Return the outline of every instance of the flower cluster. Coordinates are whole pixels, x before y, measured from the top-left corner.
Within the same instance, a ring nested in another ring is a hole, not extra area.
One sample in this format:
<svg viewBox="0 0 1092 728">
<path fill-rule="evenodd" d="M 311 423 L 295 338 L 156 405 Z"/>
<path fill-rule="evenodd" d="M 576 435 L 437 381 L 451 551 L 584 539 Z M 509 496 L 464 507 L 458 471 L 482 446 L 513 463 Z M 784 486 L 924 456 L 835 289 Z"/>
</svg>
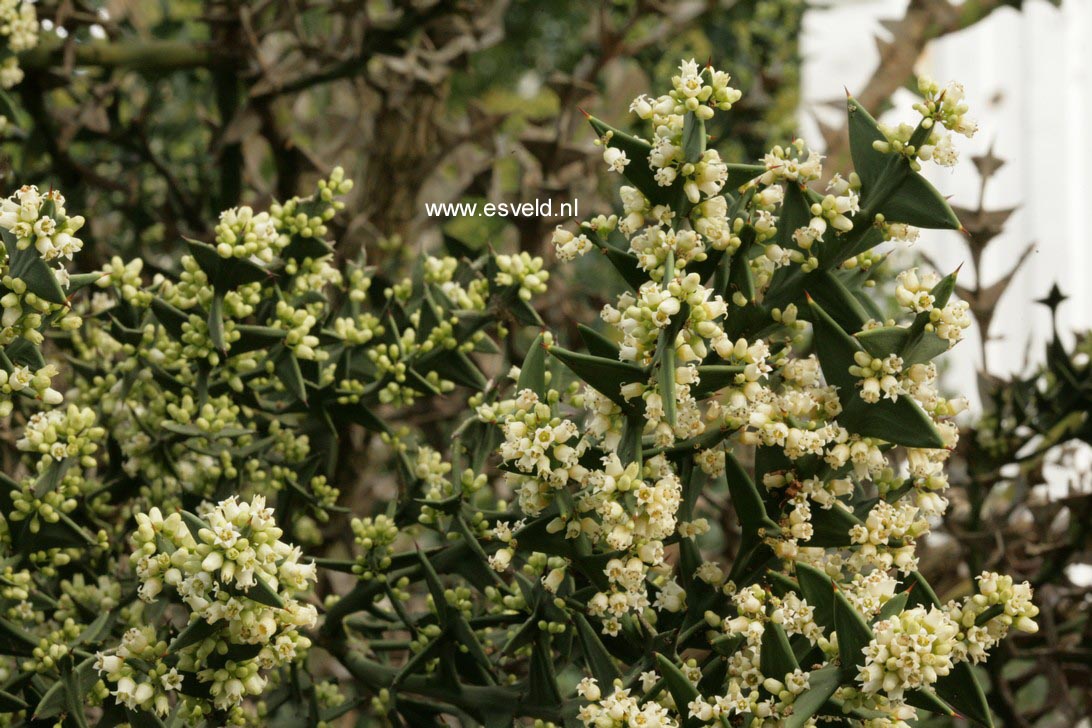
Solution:
<svg viewBox="0 0 1092 728">
<path fill-rule="evenodd" d="M 968 302 L 962 301 L 950 301 L 942 306 L 936 306 L 935 294 L 941 282 L 939 276 L 931 272 L 920 273 L 916 268 L 901 272 L 897 277 L 895 292 L 896 301 L 907 310 L 914 313 L 927 313 L 929 317 L 928 330 L 952 345 L 962 340 L 964 330 L 971 325 Z"/>
<path fill-rule="evenodd" d="M 651 459 L 641 474 L 635 464 L 623 466 L 616 454 L 604 458 L 602 470 L 591 471 L 587 480 L 588 490 L 577 502 L 578 513 L 587 515 L 564 524 L 568 537 L 581 534 L 604 546 L 606 550 L 625 553 L 626 557 L 611 559 L 604 570 L 610 589 L 595 594 L 588 603 L 589 613 L 603 618 L 602 630 L 608 634 L 617 634 L 621 627 L 621 618 L 628 613 L 640 613 L 650 606 L 670 612 L 678 612 L 684 607 L 685 595 L 666 567 L 664 541 L 675 532 L 681 497 L 681 481 L 664 458 Z M 650 604 L 648 585 L 651 581 L 657 588 L 656 600 Z"/>
<path fill-rule="evenodd" d="M 959 628 L 957 651 L 962 659 L 968 659 L 974 663 L 981 663 L 987 659 L 989 651 L 1005 638 L 1011 629 L 1029 633 L 1038 632 L 1038 626 L 1034 620 L 1040 610 L 1032 602 L 1032 590 L 1027 582 L 1016 584 L 1010 576 L 983 571 L 976 579 L 977 593 L 960 602 L 954 602 L 949 605 L 953 621 Z"/>
<path fill-rule="evenodd" d="M 674 90 L 655 99 L 644 96 L 638 97 L 630 108 L 640 119 L 650 121 L 656 132 L 647 161 L 658 185 L 668 187 L 680 180 L 686 197 L 693 204 L 697 204 L 703 196 L 710 197 L 720 191 L 726 181 L 727 169 L 716 150 L 706 150 L 696 159 L 688 158 L 683 137 L 687 114 L 694 114 L 698 119 L 707 120 L 719 109 L 728 110 L 741 96 L 741 92 L 729 86 L 730 74 L 709 67 L 700 68 L 694 60 L 681 63 L 679 75 L 672 78 Z M 620 173 L 629 162 L 623 151 L 609 145 L 609 137 L 603 158 L 612 169 Z"/>
<path fill-rule="evenodd" d="M 623 464 L 615 452 L 602 457 L 601 467 L 591 468 L 581 463 L 581 457 L 593 444 L 580 436 L 574 421 L 557 417 L 552 410 L 558 394 L 552 391 L 544 402 L 533 390 L 520 390 L 516 399 L 478 408 L 481 420 L 499 423 L 506 439 L 497 452 L 513 467 L 506 477 L 515 488 L 522 513 L 534 517 L 557 503 L 571 504 L 547 525 L 547 530 L 573 540 L 584 539 L 609 551 L 626 553 L 626 557 L 609 560 L 604 571 L 610 589 L 596 593 L 588 603 L 589 613 L 603 618 L 603 632 L 617 635 L 623 615 L 640 612 L 649 607 L 679 611 L 683 596 L 676 583 L 665 576 L 663 541 L 675 531 L 681 495 L 681 483 L 665 457 L 650 459 L 643 469 L 636 463 Z M 490 558 L 490 564 L 499 571 L 507 569 L 519 544 L 520 528 L 504 523 L 494 529 L 494 537 L 505 545 Z M 654 605 L 645 584 L 650 576 L 657 579 L 659 592 Z M 595 395 L 586 398 L 594 407 Z"/>
<path fill-rule="evenodd" d="M 541 401 L 534 391 L 526 389 L 519 392 L 516 398 L 500 414 L 505 441 L 498 450 L 501 458 L 513 464 L 518 471 L 508 475 L 509 482 L 516 488 L 521 510 L 528 515 L 537 515 L 552 501 L 551 491 L 565 486 L 570 479 L 582 480 L 586 476 L 586 470 L 578 462 L 585 446 L 575 447 L 579 431 L 574 421 L 554 417 L 549 403 Z M 480 416 L 495 416 L 489 410 L 480 410 Z"/>
<path fill-rule="evenodd" d="M 0 64 L 0 88 L 9 89 L 18 84 L 23 78 L 24 74 L 18 63 L 17 54 L 33 48 L 38 44 L 39 26 L 34 0 L 3 0 L 0 4 L 0 39 L 3 43 L 6 51 L 4 60 Z"/>
<path fill-rule="evenodd" d="M 913 107 L 923 116 L 920 127 L 924 134 L 909 124 L 901 124 L 895 127 L 879 126 L 887 141 L 875 141 L 873 147 L 878 151 L 902 154 L 908 158 L 915 169 L 919 167 L 918 160 L 931 160 L 942 166 L 951 167 L 958 162 L 958 153 L 949 134 L 942 129 L 970 138 L 977 132 L 977 124 L 967 116 L 969 107 L 964 98 L 965 92 L 962 85 L 954 82 L 942 89 L 937 82 L 926 76 L 921 76 L 917 88 L 924 99 Z"/>
<path fill-rule="evenodd" d="M 893 617 L 879 621 L 873 625 L 874 640 L 864 649 L 865 661 L 859 676 L 864 691 L 868 693 L 884 692 L 892 700 L 901 700 L 906 690 L 914 690 L 933 685 L 938 678 L 948 674 L 953 666 L 954 639 L 959 630 L 949 613 L 935 606 L 927 610 L 921 607 L 906 610 Z"/>
<path fill-rule="evenodd" d="M 319 181 L 317 193 L 311 198 L 294 197 L 283 203 L 276 203 L 270 206 L 269 215 L 278 222 L 278 227 L 285 235 L 308 239 L 322 239 L 328 232 L 327 224 L 340 210 L 344 209 L 344 202 L 336 198 L 348 193 L 353 187 L 353 181 L 345 177 L 344 169 L 336 166 L 327 178 Z"/>
<path fill-rule="evenodd" d="M 137 573 L 141 580 L 141 596 L 150 602 L 165 585 L 176 589 L 197 616 L 212 624 L 223 620 L 240 605 L 231 591 L 240 591 L 247 597 L 252 587 L 259 586 L 261 592 L 277 593 L 282 584 L 287 595 L 304 589 L 315 576 L 314 564 L 299 564 L 300 550 L 280 540 L 283 533 L 274 522 L 272 508 L 267 508 L 263 496 L 256 496 L 249 504 L 232 497 L 207 510 L 202 517 L 188 523 L 176 512 L 164 518 L 157 508 L 137 516 L 138 528 L 133 537 L 133 548 L 139 555 Z M 248 624 L 228 624 L 233 636 L 247 643 L 273 636 L 258 621 Z M 301 625 L 313 620 L 313 610 L 289 599 L 283 610 L 302 614 Z M 157 536 L 161 536 L 173 549 L 161 549 Z"/>
<path fill-rule="evenodd" d="M 290 241 L 289 236 L 279 232 L 277 225 L 267 212 L 255 213 L 251 208 L 246 206 L 227 210 L 221 213 L 220 220 L 215 229 L 215 242 L 217 253 L 222 257 L 254 258 L 268 264 Z"/>
<path fill-rule="evenodd" d="M 621 728 L 627 726 L 644 726 L 660 728 L 676 728 L 679 724 L 665 705 L 655 700 L 643 701 L 640 696 L 618 684 L 611 686 L 609 694 L 604 695 L 600 687 L 594 679 L 586 678 L 577 686 L 577 695 L 589 702 L 580 709 L 578 716 L 585 726 L 593 726 L 597 728 Z"/>
<path fill-rule="evenodd" d="M 903 391 L 898 376 L 903 370 L 903 361 L 897 354 L 891 354 L 882 359 L 873 357 L 864 351 L 859 351 L 854 356 L 856 365 L 848 369 L 850 373 L 861 379 L 861 395 L 863 400 L 870 403 L 876 402 L 882 397 L 895 401 Z"/>
<path fill-rule="evenodd" d="M 70 457 L 81 457 L 86 467 L 94 467 L 94 459 L 89 457 L 97 448 L 97 442 L 105 433 L 103 428 L 94 426 L 96 415 L 94 411 L 88 408 L 81 408 L 74 404 L 70 404 L 67 410 L 51 410 L 37 413 L 31 417 L 27 424 L 22 437 L 16 443 L 20 450 L 39 453 L 55 460 L 60 460 Z"/>
<path fill-rule="evenodd" d="M 189 608 L 189 624 L 168 650 L 159 649 L 152 660 L 140 653 L 150 641 L 142 630 L 131 630 L 134 640 L 124 641 L 114 654 L 99 654 L 98 670 L 115 688 L 112 694 L 129 707 L 155 711 L 162 715 L 169 709 L 169 694 L 178 690 L 186 673 L 207 686 L 213 707 L 226 711 L 238 706 L 246 695 L 261 695 L 268 681 L 262 673 L 292 662 L 308 649 L 310 642 L 299 630 L 315 625 L 316 609 L 294 598 L 317 577 L 314 563 L 302 563 L 300 549 L 281 540 L 282 533 L 261 495 L 247 503 L 232 497 L 207 509 L 198 517 L 173 513 L 165 518 L 157 507 L 137 515 L 137 531 L 131 536 L 141 600 L 153 603 L 167 587 Z M 191 705 L 189 709 L 200 715 L 200 705 Z"/>
<path fill-rule="evenodd" d="M 124 635 L 112 654 L 97 653 L 94 665 L 99 674 L 104 676 L 105 681 L 117 684 L 110 694 L 128 708 L 152 710 L 160 715 L 166 715 L 171 707 L 170 695 L 178 693 L 183 684 L 183 677 L 175 667 L 157 664 L 159 658 L 168 648 L 167 643 L 157 639 L 153 627 L 132 627 Z M 149 661 L 155 665 L 146 672 L 139 672 L 127 666 Z"/>
<path fill-rule="evenodd" d="M 63 263 L 82 248 L 82 241 L 75 235 L 84 223 L 83 217 L 66 215 L 64 198 L 57 190 L 42 194 L 35 186 L 24 186 L 9 197 L 0 201 L 0 228 L 4 241 L 4 249 L 0 254 L 0 348 L 23 342 L 35 349 L 43 343 L 47 328 L 70 332 L 80 327 L 83 319 L 70 311 L 66 301 L 71 279 Z M 57 365 L 41 361 L 41 357 L 23 357 L 0 368 L 0 417 L 12 413 L 16 396 L 40 399 L 48 405 L 58 404 L 62 397 L 50 384 L 58 372 Z"/>
<path fill-rule="evenodd" d="M 390 567 L 391 545 L 400 533 L 393 520 L 385 515 L 380 515 L 375 517 L 355 518 L 351 521 L 351 528 L 361 552 L 353 571 L 365 580 L 373 578 L 376 573 L 381 573 Z"/>
<path fill-rule="evenodd" d="M 686 706 L 687 715 L 708 724 L 715 721 L 724 722 L 736 716 L 752 715 L 762 718 L 771 718 L 788 713 L 797 697 L 809 688 L 809 673 L 796 668 L 783 674 L 768 674 L 762 671 L 762 645 L 768 632 L 802 636 L 823 646 L 827 644 L 814 621 L 814 608 L 792 593 L 783 599 L 770 595 L 756 585 L 741 590 L 732 599 L 739 616 L 723 622 L 722 627 L 725 633 L 741 640 L 742 644 L 728 660 L 728 675 L 724 692 L 711 698 L 698 696 Z"/>
<path fill-rule="evenodd" d="M 494 278 L 494 282 L 501 287 L 516 287 L 520 300 L 529 301 L 535 295 L 543 293 L 546 289 L 546 282 L 549 278 L 549 273 L 543 269 L 544 261 L 540 258 L 531 256 L 524 252 L 517 255 L 498 255 L 495 260 L 498 271 Z"/>
<path fill-rule="evenodd" d="M 46 262 L 61 258 L 69 259 L 82 248 L 83 242 L 75 235 L 85 223 L 84 218 L 78 215 L 70 216 L 66 215 L 64 198 L 59 192 L 52 190 L 43 194 L 33 185 L 22 187 L 9 197 L 0 202 L 0 226 L 14 237 L 17 249 L 22 250 L 33 246 Z"/>
<path fill-rule="evenodd" d="M 58 405 L 64 400 L 60 392 L 51 386 L 52 381 L 58 372 L 56 365 L 47 364 L 35 370 L 27 366 L 15 366 L 10 372 L 0 370 L 0 393 L 3 397 L 0 401 L 0 417 L 5 417 L 10 414 L 14 406 L 11 395 L 20 394 L 28 394 L 48 405 Z"/>
<path fill-rule="evenodd" d="M 803 140 L 799 139 L 784 147 L 776 145 L 762 159 L 765 170 L 755 181 L 765 187 L 780 181 L 803 183 L 818 180 L 822 174 L 822 155 L 814 150 L 808 148 Z M 775 197 L 768 197 L 762 201 L 768 204 L 780 201 L 780 194 Z"/>
<path fill-rule="evenodd" d="M 586 234 L 575 235 L 559 225 L 553 234 L 551 241 L 555 248 L 557 258 L 562 261 L 570 261 L 590 251 L 593 245 Z"/>
</svg>

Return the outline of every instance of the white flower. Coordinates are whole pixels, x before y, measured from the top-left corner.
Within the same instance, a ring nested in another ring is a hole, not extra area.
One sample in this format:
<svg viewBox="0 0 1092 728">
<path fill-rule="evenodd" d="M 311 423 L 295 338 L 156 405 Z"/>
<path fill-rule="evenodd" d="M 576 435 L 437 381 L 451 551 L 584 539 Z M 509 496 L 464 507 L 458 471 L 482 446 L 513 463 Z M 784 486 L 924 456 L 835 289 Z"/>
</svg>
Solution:
<svg viewBox="0 0 1092 728">
<path fill-rule="evenodd" d="M 604 149 L 603 158 L 609 169 L 620 174 L 624 171 L 625 166 L 629 164 L 629 160 L 625 152 L 615 147 L 608 146 Z"/>
</svg>

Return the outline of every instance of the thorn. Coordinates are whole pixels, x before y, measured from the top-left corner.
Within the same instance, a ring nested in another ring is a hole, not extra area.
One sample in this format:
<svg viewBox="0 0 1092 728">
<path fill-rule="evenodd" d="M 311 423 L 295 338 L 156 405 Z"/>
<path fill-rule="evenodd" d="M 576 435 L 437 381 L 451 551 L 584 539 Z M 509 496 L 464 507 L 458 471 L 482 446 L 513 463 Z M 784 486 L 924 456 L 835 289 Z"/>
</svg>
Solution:
<svg viewBox="0 0 1092 728">
<path fill-rule="evenodd" d="M 582 113 L 586 118 L 590 119 L 591 115 L 581 107 L 577 107 L 581 114 Z"/>
<path fill-rule="evenodd" d="M 967 237 L 970 238 L 972 237 L 971 233 L 961 224 L 960 223 L 959 231 Z"/>
<path fill-rule="evenodd" d="M 962 261 L 957 267 L 953 273 L 953 276 L 958 276 L 962 268 L 966 261 Z"/>
<path fill-rule="evenodd" d="M 1052 312 L 1056 310 L 1060 304 L 1068 298 L 1060 289 L 1056 283 L 1055 283 L 1046 297 L 1036 300 L 1036 302 L 1047 306 Z"/>
<path fill-rule="evenodd" d="M 806 299 L 809 304 L 814 302 L 814 301 L 809 292 L 805 290 L 804 292 L 806 297 Z"/>
<path fill-rule="evenodd" d="M 710 55 L 707 61 L 706 68 L 708 69 L 712 69 L 712 59 L 711 55 Z"/>
<path fill-rule="evenodd" d="M 849 92 L 848 87 L 843 86 L 844 90 L 847 99 L 851 99 L 853 95 Z"/>
</svg>

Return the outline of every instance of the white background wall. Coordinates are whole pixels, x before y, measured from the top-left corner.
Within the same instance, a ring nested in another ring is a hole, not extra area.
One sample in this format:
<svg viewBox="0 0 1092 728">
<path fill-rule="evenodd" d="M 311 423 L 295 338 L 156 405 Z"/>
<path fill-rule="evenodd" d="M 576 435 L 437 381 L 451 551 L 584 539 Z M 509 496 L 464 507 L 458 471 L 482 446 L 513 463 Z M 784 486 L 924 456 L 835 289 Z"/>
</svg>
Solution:
<svg viewBox="0 0 1092 728">
<path fill-rule="evenodd" d="M 1038 246 L 1010 286 L 995 317 L 988 354 L 991 372 L 1002 374 L 1022 369 L 1029 337 L 1033 342 L 1033 361 L 1039 361 L 1042 343 L 1050 334 L 1048 309 L 1029 302 L 1045 295 L 1055 280 L 1069 297 L 1060 310 L 1060 327 L 1067 330 L 1092 328 L 1092 139 L 1092 0 L 1066 0 L 1059 9 L 1041 0 L 1026 0 L 1022 12 L 1005 7 L 968 30 L 942 38 L 931 45 L 918 68 L 942 84 L 954 79 L 963 83 L 980 130 L 972 140 L 957 138 L 962 158 L 955 170 L 926 165 L 926 175 L 957 204 L 973 207 L 977 204 L 979 183 L 971 158 L 995 143 L 996 154 L 1009 162 L 992 180 L 986 195 L 987 208 L 1020 206 L 1001 235 L 989 247 L 983 265 L 987 285 L 1005 273 L 1030 241 Z M 809 140 L 820 138 L 814 126 L 815 114 L 830 113 L 820 105 L 862 88 L 879 61 L 874 36 L 887 34 L 878 20 L 902 17 L 907 0 L 833 0 L 830 8 L 808 11 L 802 45 L 804 60 L 805 127 Z M 960 234 L 927 230 L 916 244 L 948 272 L 970 256 Z M 973 388 L 979 361 L 977 331 L 948 358 L 955 386 Z M 914 120 L 909 92 L 905 92 L 887 120 Z M 970 284 L 969 264 L 962 273 Z"/>
</svg>

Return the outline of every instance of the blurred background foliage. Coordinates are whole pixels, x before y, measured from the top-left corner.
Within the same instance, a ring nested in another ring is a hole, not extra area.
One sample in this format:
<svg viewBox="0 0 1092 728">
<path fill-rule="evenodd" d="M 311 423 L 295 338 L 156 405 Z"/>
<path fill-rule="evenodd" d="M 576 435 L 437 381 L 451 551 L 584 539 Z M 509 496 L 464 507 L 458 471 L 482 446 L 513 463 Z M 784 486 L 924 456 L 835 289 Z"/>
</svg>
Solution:
<svg viewBox="0 0 1092 728">
<path fill-rule="evenodd" d="M 93 271 L 114 255 L 145 258 L 149 271 L 171 268 L 185 237 L 209 240 L 220 210 L 240 204 L 259 206 L 303 192 L 337 164 L 358 182 L 336 236 L 346 257 L 363 248 L 384 277 L 402 275 L 420 250 L 519 249 L 546 256 L 549 234 L 565 217 L 443 219 L 426 215 L 425 202 L 553 200 L 554 205 L 579 199 L 581 218 L 612 211 L 617 203 L 580 110 L 622 123 L 628 103 L 640 90 L 665 87 L 680 58 L 710 59 L 731 72 L 745 96 L 710 134 L 726 159 L 745 162 L 794 137 L 799 110 L 800 55 L 797 43 L 807 6 L 797 0 L 628 0 L 545 3 L 529 0 L 249 0 L 41 0 L 37 11 L 45 22 L 41 46 L 20 58 L 27 77 L 15 90 L 18 116 L 1 149 L 4 193 L 25 182 L 58 187 L 89 221 L 79 265 Z M 1032 580 L 1043 615 L 1041 633 L 1009 640 L 987 666 L 990 701 L 1002 726 L 1071 726 L 1092 713 L 1092 630 L 1088 619 L 1092 491 L 1085 449 L 1092 440 L 1092 341 L 1085 335 L 1067 349 L 1059 335 L 1024 376 L 1004 380 L 981 374 L 981 419 L 966 424 L 957 456 L 952 505 L 943 528 L 925 543 L 922 569 L 943 599 L 960 596 L 983 567 Z M 879 50 L 884 61 L 860 97 L 876 110 L 912 78 L 914 63 L 932 38 L 967 27 L 1017 0 L 911 0 Z M 603 261 L 590 257 L 555 271 L 540 314 L 552 328 L 595 320 L 595 311 L 620 288 Z M 360 501 L 347 504 L 360 513 L 394 492 L 373 451 L 341 489 Z M 972 261 L 978 267 L 1011 210 L 961 210 Z M 960 289 L 985 331 L 1011 274 L 989 290 Z M 446 441 L 446 413 L 424 413 L 415 421 L 435 443 Z M 836 159 L 844 148 L 844 130 L 824 129 L 825 143 Z M 984 183 L 1002 162 L 991 154 L 975 160 Z M 376 447 L 352 432 L 346 441 L 365 454 Z M 725 532 L 723 557 L 730 561 L 735 537 Z M 1055 290 L 1043 302 L 1053 308 L 1065 303 Z"/>
</svg>

